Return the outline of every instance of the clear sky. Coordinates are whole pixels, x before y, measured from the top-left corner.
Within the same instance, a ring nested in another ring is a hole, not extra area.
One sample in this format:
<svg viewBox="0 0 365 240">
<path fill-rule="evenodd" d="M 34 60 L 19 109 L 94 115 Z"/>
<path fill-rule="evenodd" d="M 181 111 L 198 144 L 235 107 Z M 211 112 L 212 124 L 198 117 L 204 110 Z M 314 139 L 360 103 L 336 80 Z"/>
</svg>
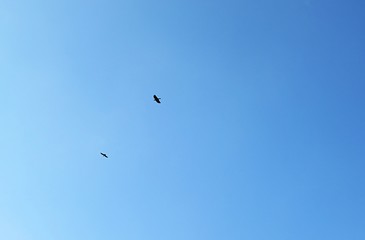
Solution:
<svg viewBox="0 0 365 240">
<path fill-rule="evenodd" d="M 0 239 L 13 240 L 223 240 L 345 240 L 365 240 L 365 29 L 365 0 L 208 0 L 128 0 L 124 1 L 100 0 L 28 1 L 0 0 L 0 147 Z M 163 99 L 161 105 L 152 101 L 154 93 Z M 109 159 L 101 157 L 100 152 L 108 153 Z"/>
</svg>

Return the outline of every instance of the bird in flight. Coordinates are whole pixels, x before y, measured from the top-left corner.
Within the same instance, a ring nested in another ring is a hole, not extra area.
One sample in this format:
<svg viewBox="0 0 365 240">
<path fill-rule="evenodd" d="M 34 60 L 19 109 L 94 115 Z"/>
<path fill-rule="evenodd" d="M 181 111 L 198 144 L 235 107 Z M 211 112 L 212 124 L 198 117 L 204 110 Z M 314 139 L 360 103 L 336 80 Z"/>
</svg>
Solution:
<svg viewBox="0 0 365 240">
<path fill-rule="evenodd" d="M 161 103 L 160 100 L 162 98 L 159 98 L 155 95 L 153 95 L 154 101 L 155 101 L 160 104 Z"/>
<path fill-rule="evenodd" d="M 100 154 L 104 157 L 107 158 L 109 157 L 104 153 L 101 152 Z"/>
</svg>

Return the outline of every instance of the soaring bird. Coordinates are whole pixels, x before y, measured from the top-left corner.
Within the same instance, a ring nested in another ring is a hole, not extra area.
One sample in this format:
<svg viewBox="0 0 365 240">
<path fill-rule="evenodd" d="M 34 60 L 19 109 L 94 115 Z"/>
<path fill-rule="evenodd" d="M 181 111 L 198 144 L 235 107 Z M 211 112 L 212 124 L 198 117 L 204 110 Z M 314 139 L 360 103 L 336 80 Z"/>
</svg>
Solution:
<svg viewBox="0 0 365 240">
<path fill-rule="evenodd" d="M 159 98 L 155 95 L 153 95 L 154 101 L 155 101 L 160 104 L 161 103 L 160 100 L 162 98 Z"/>
<path fill-rule="evenodd" d="M 104 153 L 101 152 L 100 154 L 104 157 L 107 158 L 109 157 Z"/>
</svg>

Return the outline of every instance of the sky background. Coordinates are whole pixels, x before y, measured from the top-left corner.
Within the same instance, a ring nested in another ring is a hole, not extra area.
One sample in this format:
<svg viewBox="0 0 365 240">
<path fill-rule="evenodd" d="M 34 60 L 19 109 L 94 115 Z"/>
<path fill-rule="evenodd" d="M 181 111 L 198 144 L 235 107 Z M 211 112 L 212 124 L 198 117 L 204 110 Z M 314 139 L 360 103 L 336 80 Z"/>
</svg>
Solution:
<svg viewBox="0 0 365 240">
<path fill-rule="evenodd" d="M 0 147 L 0 239 L 13 240 L 172 240 L 245 240 L 344 240 L 365 240 L 365 67 L 365 2 L 361 0 L 229 0 L 225 1 L 169 0 L 127 0 L 123 1 L 101 0 L 28 1 L 0 0 Z M 152 101 L 154 93 L 162 98 L 160 106 Z M 109 159 L 102 158 L 100 152 L 108 153 Z"/>
</svg>

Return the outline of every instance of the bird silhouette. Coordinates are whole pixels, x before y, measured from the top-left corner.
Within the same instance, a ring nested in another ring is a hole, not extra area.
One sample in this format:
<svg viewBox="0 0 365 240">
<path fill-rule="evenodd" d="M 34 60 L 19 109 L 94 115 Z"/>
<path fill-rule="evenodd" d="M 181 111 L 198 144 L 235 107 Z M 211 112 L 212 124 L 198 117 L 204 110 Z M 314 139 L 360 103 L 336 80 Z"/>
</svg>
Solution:
<svg viewBox="0 0 365 240">
<path fill-rule="evenodd" d="M 160 104 L 161 103 L 160 100 L 162 98 L 159 98 L 155 95 L 153 95 L 154 101 L 155 101 Z"/>
<path fill-rule="evenodd" d="M 104 157 L 107 158 L 109 157 L 104 153 L 101 152 L 100 154 Z"/>
</svg>

